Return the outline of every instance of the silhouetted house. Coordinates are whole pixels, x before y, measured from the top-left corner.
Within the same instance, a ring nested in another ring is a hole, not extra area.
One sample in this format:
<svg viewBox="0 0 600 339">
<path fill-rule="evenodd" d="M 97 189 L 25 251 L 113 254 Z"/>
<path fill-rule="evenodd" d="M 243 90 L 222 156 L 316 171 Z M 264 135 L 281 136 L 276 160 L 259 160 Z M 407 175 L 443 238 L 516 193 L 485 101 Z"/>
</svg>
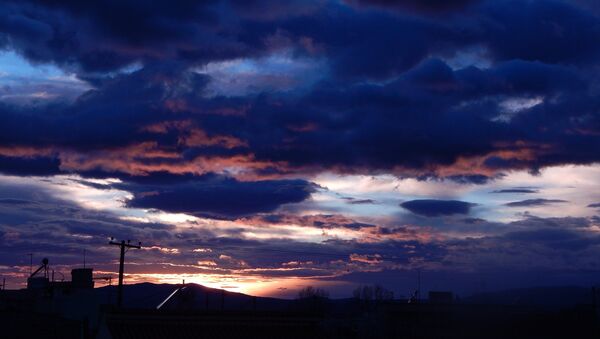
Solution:
<svg viewBox="0 0 600 339">
<path fill-rule="evenodd" d="M 96 338 L 101 339 L 116 339 L 143 338 L 148 339 L 159 338 L 163 339 L 200 338 L 319 338 L 319 322 L 313 318 L 282 312 L 273 313 L 255 312 L 190 312 L 192 311 L 178 312 L 154 310 L 130 310 L 126 311 L 115 311 L 106 313 Z"/>
<path fill-rule="evenodd" d="M 31 277 L 27 279 L 27 289 L 32 290 L 44 290 L 48 288 L 49 288 L 50 284 L 49 278 L 45 277 Z"/>
<path fill-rule="evenodd" d="M 429 291 L 429 296 L 428 300 L 430 304 L 452 304 L 454 299 L 453 293 L 448 291 Z"/>
<path fill-rule="evenodd" d="M 54 339 L 75 339 L 86 338 L 86 326 L 85 322 L 65 318 L 55 314 L 31 312 L 30 311 L 8 310 L 0 310 L 0 338 L 13 339 L 29 339 L 33 338 Z"/>
<path fill-rule="evenodd" d="M 2 291 L 0 299 L 0 328 L 4 331 L 0 338 L 43 338 L 47 339 L 56 338 L 61 339 L 80 338 L 89 331 L 89 326 L 96 326 L 99 313 L 98 307 L 105 299 L 98 296 L 94 289 L 93 272 L 91 268 L 72 269 L 72 281 L 55 281 L 49 277 L 47 259 L 45 259 L 42 266 L 27 279 L 27 289 Z M 44 274 L 35 275 L 39 272 Z"/>
</svg>

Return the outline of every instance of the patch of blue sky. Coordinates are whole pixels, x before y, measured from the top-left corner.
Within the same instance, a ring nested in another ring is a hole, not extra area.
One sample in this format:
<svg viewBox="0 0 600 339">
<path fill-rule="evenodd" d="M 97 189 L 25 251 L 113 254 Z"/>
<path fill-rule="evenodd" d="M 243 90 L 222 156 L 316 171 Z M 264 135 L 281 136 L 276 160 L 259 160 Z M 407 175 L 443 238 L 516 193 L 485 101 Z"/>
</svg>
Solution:
<svg viewBox="0 0 600 339">
<path fill-rule="evenodd" d="M 0 51 L 0 73 L 3 77 L 8 76 L 32 78 L 45 78 L 66 77 L 69 75 L 57 67 L 50 64 L 33 64 L 29 62 L 21 56 L 13 51 L 8 50 L 6 51 Z"/>
<path fill-rule="evenodd" d="M 488 58 L 486 49 L 480 46 L 474 46 L 456 51 L 453 55 L 449 56 L 442 56 L 441 59 L 450 67 L 455 70 L 466 68 L 471 66 L 476 67 L 480 69 L 486 69 L 492 66 L 492 61 Z"/>
<path fill-rule="evenodd" d="M 207 92 L 209 96 L 221 95 L 228 96 L 239 96 L 278 91 L 292 92 L 292 91 L 300 93 L 310 88 L 313 84 L 326 76 L 328 72 L 326 64 L 322 59 L 304 58 L 295 57 L 289 53 L 277 53 L 262 58 L 244 59 L 239 59 L 222 62 L 210 63 L 196 71 L 211 76 L 212 80 L 208 87 Z"/>
<path fill-rule="evenodd" d="M 390 216 L 396 214 L 399 210 L 399 203 L 403 200 L 396 195 L 392 195 L 383 193 L 372 193 L 367 196 L 355 195 L 351 197 L 343 194 L 336 194 L 336 198 L 325 202 L 326 206 L 335 207 L 336 210 L 348 215 L 372 217 Z"/>
<path fill-rule="evenodd" d="M 80 80 L 73 74 L 68 73 L 53 65 L 49 64 L 32 64 L 22 57 L 13 51 L 2 51 L 0 54 L 0 101 L 9 102 L 15 104 L 28 104 L 44 102 L 51 100 L 72 100 L 91 87 L 88 84 Z"/>
</svg>

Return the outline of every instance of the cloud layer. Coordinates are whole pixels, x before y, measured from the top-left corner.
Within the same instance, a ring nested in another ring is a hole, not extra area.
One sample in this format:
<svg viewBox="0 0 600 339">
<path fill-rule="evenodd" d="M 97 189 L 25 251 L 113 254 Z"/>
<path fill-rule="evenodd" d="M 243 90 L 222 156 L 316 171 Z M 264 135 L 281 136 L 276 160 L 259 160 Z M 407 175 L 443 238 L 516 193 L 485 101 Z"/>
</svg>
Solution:
<svg viewBox="0 0 600 339">
<path fill-rule="evenodd" d="M 308 173 L 327 169 L 343 172 L 387 171 L 404 175 L 453 177 L 494 176 L 511 169 L 533 169 L 569 163 L 584 164 L 596 162 L 598 148 L 595 79 L 589 70 L 597 54 L 598 18 L 582 10 L 562 2 L 538 1 L 514 7 L 510 2 L 464 2 L 449 7 L 435 2 L 419 5 L 408 1 L 392 7 L 378 1 L 353 4 L 291 2 L 281 8 L 260 3 L 249 6 L 235 2 L 174 5 L 158 1 L 151 4 L 110 3 L 99 10 L 95 6 L 58 1 L 50 4 L 33 2 L 8 2 L 3 5 L 3 47 L 14 50 L 34 62 L 50 62 L 73 72 L 95 87 L 72 104 L 28 107 L 5 104 L 0 107 L 3 145 L 32 149 L 30 156 L 48 162 L 49 174 L 57 158 L 63 170 L 79 172 L 88 169 L 134 172 L 168 171 L 206 173 L 240 166 L 256 176 Z M 309 60 L 323 65 L 320 80 L 307 88 L 295 74 L 287 75 L 297 83 L 284 93 L 272 89 L 233 96 L 206 92 L 213 79 L 207 65 L 237 63 L 225 70 L 258 76 L 282 65 L 263 63 L 256 69 L 243 70 L 250 62 L 278 54 L 289 64 Z M 439 11 L 455 13 L 448 17 L 428 16 Z M 15 171 L 11 166 L 1 166 L 4 172 Z M 13 157 L 15 152 L 4 151 L 3 157 Z M 136 64 L 134 72 L 121 71 Z M 352 26 L 352 35 L 346 34 L 348 24 Z"/>
</svg>

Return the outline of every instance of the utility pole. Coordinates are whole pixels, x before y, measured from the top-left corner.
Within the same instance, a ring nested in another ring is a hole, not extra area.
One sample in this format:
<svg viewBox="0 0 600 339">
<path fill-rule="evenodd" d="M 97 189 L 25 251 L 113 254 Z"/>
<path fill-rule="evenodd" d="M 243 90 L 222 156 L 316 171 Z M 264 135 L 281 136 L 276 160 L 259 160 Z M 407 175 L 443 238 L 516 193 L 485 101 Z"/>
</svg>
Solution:
<svg viewBox="0 0 600 339">
<path fill-rule="evenodd" d="M 595 286 L 592 286 L 592 303 L 594 311 L 596 311 L 597 307 L 597 290 Z"/>
<path fill-rule="evenodd" d="M 138 243 L 138 245 L 132 245 L 130 240 L 118 242 L 114 241 L 113 237 L 109 242 L 110 245 L 115 245 L 120 247 L 120 259 L 119 270 L 118 289 L 117 304 L 120 309 L 122 307 L 123 293 L 123 284 L 124 264 L 124 260 L 125 254 L 130 248 L 141 249 L 141 242 Z"/>
<path fill-rule="evenodd" d="M 420 267 L 417 272 L 418 272 L 418 280 L 417 297 L 417 303 L 420 303 L 421 295 L 421 272 Z"/>
<path fill-rule="evenodd" d="M 225 290 L 222 289 L 221 292 L 221 311 L 224 311 L 225 301 Z"/>
</svg>

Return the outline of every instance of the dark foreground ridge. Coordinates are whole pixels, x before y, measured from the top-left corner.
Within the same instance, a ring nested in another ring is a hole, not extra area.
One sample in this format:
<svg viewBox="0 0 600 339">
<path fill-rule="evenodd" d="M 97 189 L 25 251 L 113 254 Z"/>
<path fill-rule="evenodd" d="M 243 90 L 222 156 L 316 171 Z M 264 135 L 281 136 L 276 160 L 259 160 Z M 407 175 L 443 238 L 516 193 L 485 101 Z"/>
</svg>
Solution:
<svg viewBox="0 0 600 339">
<path fill-rule="evenodd" d="M 319 297 L 290 300 L 257 297 L 210 288 L 195 284 L 176 285 L 144 283 L 124 286 L 123 308 L 116 307 L 116 286 L 109 286 L 96 289 L 69 285 L 56 285 L 49 289 L 2 290 L 0 301 L 0 324 L 3 338 L 220 338 L 597 338 L 599 333 L 598 309 L 590 289 L 575 287 L 551 287 L 513 290 L 477 295 L 459 300 L 447 292 L 431 293 L 430 298 L 410 303 L 406 300 L 390 300 L 330 299 Z"/>
</svg>

